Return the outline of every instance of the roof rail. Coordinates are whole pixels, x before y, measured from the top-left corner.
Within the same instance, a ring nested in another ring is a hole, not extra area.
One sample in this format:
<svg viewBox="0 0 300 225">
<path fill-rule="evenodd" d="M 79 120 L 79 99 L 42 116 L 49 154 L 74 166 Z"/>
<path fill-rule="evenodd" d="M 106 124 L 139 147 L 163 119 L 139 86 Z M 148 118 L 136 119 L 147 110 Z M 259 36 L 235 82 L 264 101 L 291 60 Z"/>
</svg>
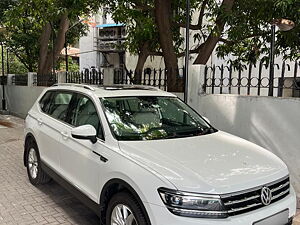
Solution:
<svg viewBox="0 0 300 225">
<path fill-rule="evenodd" d="M 92 87 L 88 85 L 83 84 L 69 83 L 58 83 L 51 86 L 67 86 L 80 87 L 93 91 L 94 91 L 96 90 Z"/>
<path fill-rule="evenodd" d="M 161 90 L 157 87 L 145 85 L 141 85 L 125 84 L 126 85 L 122 84 L 115 84 L 111 85 L 104 85 L 98 86 L 104 88 L 106 90 L 139 90 L 137 89 L 144 90 L 154 90 L 159 91 Z"/>
</svg>

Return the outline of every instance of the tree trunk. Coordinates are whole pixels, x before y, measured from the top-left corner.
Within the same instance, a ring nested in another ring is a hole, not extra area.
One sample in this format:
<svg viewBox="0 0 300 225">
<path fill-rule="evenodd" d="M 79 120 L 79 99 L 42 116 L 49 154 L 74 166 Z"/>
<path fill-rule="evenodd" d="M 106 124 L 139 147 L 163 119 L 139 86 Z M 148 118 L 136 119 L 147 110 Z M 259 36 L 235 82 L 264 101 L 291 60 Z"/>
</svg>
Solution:
<svg viewBox="0 0 300 225">
<path fill-rule="evenodd" d="M 149 55 L 149 49 L 148 51 L 149 45 L 147 42 L 142 46 L 138 55 L 138 59 L 137 64 L 135 70 L 134 79 L 134 83 L 137 84 L 141 84 L 143 69 L 144 69 L 144 65 Z"/>
<path fill-rule="evenodd" d="M 47 59 L 43 66 L 41 70 L 41 74 L 47 74 L 51 73 L 51 70 L 53 66 L 53 62 L 55 65 L 56 63 L 59 58 L 61 51 L 64 47 L 65 39 L 65 35 L 69 27 L 69 23 L 68 14 L 66 13 L 62 15 L 60 21 L 59 29 L 57 33 L 56 38 L 54 45 L 54 49 L 48 51 Z"/>
<path fill-rule="evenodd" d="M 194 62 L 194 64 L 206 64 L 214 50 L 217 44 L 218 43 L 224 29 L 226 22 L 221 14 L 219 14 L 216 20 L 216 24 L 214 28 L 211 32 L 207 39 L 201 46 L 199 50 L 199 54 Z M 229 13 L 232 9 L 234 2 L 234 0 L 223 0 L 223 1 L 220 7 L 222 11 L 224 9 L 226 13 Z"/>
<path fill-rule="evenodd" d="M 171 27 L 171 22 L 172 8 L 171 6 L 172 0 L 155 0 L 155 17 L 156 23 L 158 27 L 160 44 L 162 49 L 165 65 L 168 72 L 167 83 L 167 90 L 175 92 L 183 92 L 183 84 L 177 84 L 178 63 L 173 42 L 173 37 Z"/>
<path fill-rule="evenodd" d="M 40 39 L 39 40 L 40 49 L 39 52 L 38 72 L 38 74 L 42 74 L 43 70 L 44 67 L 47 60 L 48 48 L 48 46 L 51 34 L 51 26 L 49 22 L 44 26 Z"/>
</svg>

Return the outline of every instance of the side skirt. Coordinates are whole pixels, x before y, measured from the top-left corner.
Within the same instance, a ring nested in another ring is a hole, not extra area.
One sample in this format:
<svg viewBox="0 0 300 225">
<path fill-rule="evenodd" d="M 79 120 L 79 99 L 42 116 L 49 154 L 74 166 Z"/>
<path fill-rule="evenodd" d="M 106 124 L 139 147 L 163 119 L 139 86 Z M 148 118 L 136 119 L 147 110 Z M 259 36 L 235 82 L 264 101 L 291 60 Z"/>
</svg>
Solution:
<svg viewBox="0 0 300 225">
<path fill-rule="evenodd" d="M 59 184 L 72 194 L 75 197 L 79 200 L 89 208 L 97 215 L 100 217 L 100 208 L 99 204 L 98 204 L 93 201 L 87 196 L 59 175 L 43 162 L 41 162 L 41 166 L 44 171 Z"/>
</svg>

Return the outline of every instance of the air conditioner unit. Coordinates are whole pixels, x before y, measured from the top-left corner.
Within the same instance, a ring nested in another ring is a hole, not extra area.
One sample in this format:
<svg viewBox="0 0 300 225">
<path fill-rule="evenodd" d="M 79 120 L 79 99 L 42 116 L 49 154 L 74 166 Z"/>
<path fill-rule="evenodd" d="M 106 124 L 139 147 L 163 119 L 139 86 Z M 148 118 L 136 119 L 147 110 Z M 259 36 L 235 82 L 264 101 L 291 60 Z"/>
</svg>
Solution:
<svg viewBox="0 0 300 225">
<path fill-rule="evenodd" d="M 98 45 L 98 50 L 101 51 L 117 51 L 118 49 L 118 41 L 100 41 Z"/>
<path fill-rule="evenodd" d="M 127 36 L 126 28 L 124 27 L 122 27 L 121 30 L 121 38 L 126 38 Z"/>
<path fill-rule="evenodd" d="M 113 39 L 117 39 L 118 37 L 118 32 L 117 28 L 102 28 L 104 29 L 99 29 L 98 36 L 99 34 L 99 39 L 108 39 L 106 40 Z"/>
</svg>

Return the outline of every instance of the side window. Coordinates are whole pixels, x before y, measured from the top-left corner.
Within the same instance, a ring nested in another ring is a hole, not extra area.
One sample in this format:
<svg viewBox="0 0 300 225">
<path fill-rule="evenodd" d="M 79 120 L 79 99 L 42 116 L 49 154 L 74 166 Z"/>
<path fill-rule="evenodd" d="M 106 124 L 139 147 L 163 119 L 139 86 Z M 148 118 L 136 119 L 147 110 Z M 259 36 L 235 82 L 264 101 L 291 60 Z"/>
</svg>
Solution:
<svg viewBox="0 0 300 225">
<path fill-rule="evenodd" d="M 91 125 L 95 128 L 97 132 L 97 136 L 102 139 L 103 139 L 103 134 L 96 108 L 95 108 L 94 104 L 89 98 L 82 95 L 78 94 L 77 99 L 77 103 L 75 107 L 73 109 L 70 116 L 70 122 L 73 126 L 78 127 L 78 126 L 90 124 Z"/>
<path fill-rule="evenodd" d="M 72 95 L 71 93 L 61 92 L 57 92 L 55 93 L 54 93 L 50 104 L 49 107 L 48 114 L 53 117 L 60 120 L 65 121 L 66 119 L 68 108 L 70 102 L 72 97 Z"/>
<path fill-rule="evenodd" d="M 50 105 L 51 97 L 53 93 L 54 92 L 48 91 L 48 93 L 47 91 L 39 102 L 40 107 L 41 109 L 44 113 L 48 113 L 48 112 Z"/>
</svg>

